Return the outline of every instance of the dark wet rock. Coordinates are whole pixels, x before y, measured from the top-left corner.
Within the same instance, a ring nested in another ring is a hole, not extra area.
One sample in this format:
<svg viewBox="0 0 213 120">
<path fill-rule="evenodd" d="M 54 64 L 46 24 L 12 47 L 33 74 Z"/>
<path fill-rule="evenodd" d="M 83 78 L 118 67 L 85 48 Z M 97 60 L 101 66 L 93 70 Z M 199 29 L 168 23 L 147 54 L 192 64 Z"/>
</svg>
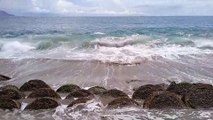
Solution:
<svg viewBox="0 0 213 120">
<path fill-rule="evenodd" d="M 195 85 L 191 91 L 185 95 L 183 99 L 186 105 L 192 108 L 213 108 L 213 87 L 212 85 L 204 84 L 198 84 L 196 85 Z"/>
<path fill-rule="evenodd" d="M 68 93 L 73 92 L 77 90 L 78 90 L 82 89 L 78 86 L 73 84 L 66 84 L 68 85 L 64 85 L 60 87 L 57 91 L 57 92 L 64 93 Z"/>
<path fill-rule="evenodd" d="M 149 85 L 144 85 L 140 87 L 133 93 L 132 98 L 135 99 L 143 99 L 143 100 L 150 96 L 153 92 L 158 91 L 163 91 L 164 89 L 164 87 L 160 85 L 153 85 L 147 84 Z"/>
<path fill-rule="evenodd" d="M 27 82 L 20 87 L 20 91 L 33 91 L 37 89 L 44 88 L 49 88 L 51 87 L 44 82 L 45 81 L 39 80 L 31 80 Z"/>
<path fill-rule="evenodd" d="M 15 88 L 9 88 L 11 89 L 7 88 L 4 88 L 4 89 L 0 91 L 0 98 L 14 99 L 17 100 L 23 98 L 24 98 L 24 94 Z"/>
<path fill-rule="evenodd" d="M 90 100 L 92 99 L 86 98 L 80 98 L 78 99 L 73 101 L 66 107 L 73 107 L 75 105 L 79 104 L 86 103 Z"/>
<path fill-rule="evenodd" d="M 49 88 L 40 88 L 42 89 L 38 89 L 32 92 L 28 97 L 29 98 L 36 98 L 47 97 L 61 99 L 60 95 L 59 95 L 53 90 Z"/>
<path fill-rule="evenodd" d="M 17 101 L 10 99 L 0 99 L 0 109 L 20 109 L 21 108 L 21 104 Z"/>
<path fill-rule="evenodd" d="M 125 93 L 119 90 L 115 89 L 110 89 L 112 90 L 109 90 L 103 93 L 102 96 L 108 96 L 116 98 L 123 97 L 127 97 L 128 99 L 128 95 Z"/>
<path fill-rule="evenodd" d="M 91 93 L 87 90 L 86 90 L 80 89 L 82 90 L 78 90 L 70 93 L 66 98 L 67 99 L 79 98 L 88 97 L 93 97 L 93 94 Z"/>
<path fill-rule="evenodd" d="M 194 82 L 193 87 L 197 88 L 195 87 L 202 87 L 203 86 L 208 87 L 212 87 L 212 85 L 203 83 L 195 83 Z"/>
<path fill-rule="evenodd" d="M 110 108 L 118 108 L 132 106 L 138 106 L 139 104 L 135 101 L 132 99 L 124 97 L 125 98 L 118 98 L 110 102 L 107 107 Z"/>
<path fill-rule="evenodd" d="M 109 90 L 105 92 L 104 93 L 99 95 L 99 98 L 104 106 L 107 105 L 112 101 L 118 98 L 129 98 L 129 96 L 125 93 L 119 90 L 115 89 L 110 89 L 112 90 Z"/>
<path fill-rule="evenodd" d="M 5 86 L 0 88 L 0 90 L 13 89 L 19 91 L 19 88 L 17 86 L 13 85 L 7 85 Z"/>
<path fill-rule="evenodd" d="M 166 91 L 162 91 L 158 92 L 153 92 L 152 95 L 150 95 L 146 100 L 145 98 L 144 104 L 144 108 L 157 109 L 171 108 L 178 109 L 183 108 L 185 107 L 183 101 L 182 103 L 181 97 L 177 95 L 174 93 L 173 93 Z"/>
<path fill-rule="evenodd" d="M 160 86 L 161 87 L 165 90 L 169 87 L 169 85 L 164 83 L 160 83 L 162 84 L 156 84 L 156 86 Z"/>
<path fill-rule="evenodd" d="M 193 84 L 184 82 L 176 84 L 175 82 L 172 82 L 167 89 L 167 91 L 169 91 L 177 94 L 183 96 L 189 92 L 192 88 L 194 85 Z"/>
<path fill-rule="evenodd" d="M 0 74 L 0 81 L 6 81 L 11 79 L 11 78 Z"/>
<path fill-rule="evenodd" d="M 96 86 L 90 88 L 87 90 L 93 94 L 97 94 L 95 95 L 102 94 L 107 91 L 104 87 Z"/>
<path fill-rule="evenodd" d="M 50 98 L 41 98 L 37 99 L 31 103 L 27 105 L 28 106 L 24 109 L 27 110 L 32 110 L 47 109 L 51 109 L 55 108 L 59 105 L 58 102 Z"/>
</svg>

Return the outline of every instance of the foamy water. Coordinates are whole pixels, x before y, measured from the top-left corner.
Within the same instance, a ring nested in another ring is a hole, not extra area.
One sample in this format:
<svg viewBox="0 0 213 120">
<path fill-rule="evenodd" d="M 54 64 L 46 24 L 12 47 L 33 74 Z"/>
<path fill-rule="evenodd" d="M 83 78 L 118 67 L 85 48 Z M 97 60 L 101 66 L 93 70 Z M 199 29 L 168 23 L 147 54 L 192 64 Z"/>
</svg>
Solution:
<svg viewBox="0 0 213 120">
<path fill-rule="evenodd" d="M 10 111 L 5 111 L 3 115 L 1 111 L 1 116 L 0 118 L 3 120 L 9 120 L 7 119 L 14 120 L 20 119 L 23 120 L 43 120 L 41 119 L 50 120 L 68 120 L 72 119 L 79 120 L 85 119 L 83 120 L 162 120 L 169 119 L 174 120 L 178 119 L 185 120 L 210 120 L 212 119 L 213 111 L 211 110 L 178 110 L 174 109 L 166 110 L 153 110 L 143 109 L 139 107 L 137 108 L 132 107 L 124 108 L 112 109 L 112 110 L 104 108 L 97 106 L 99 103 L 91 102 L 93 103 L 87 103 L 87 104 L 80 107 L 78 106 L 73 107 L 75 108 L 67 108 L 66 105 L 62 105 L 58 107 L 54 110 L 29 111 L 24 111 L 16 110 L 12 112 Z"/>
<path fill-rule="evenodd" d="M 34 43 L 14 41 L 7 42 L 1 42 L 2 45 L 0 54 L 1 58 L 19 58 L 17 59 L 26 58 L 50 58 L 55 59 L 76 60 L 98 60 L 104 62 L 111 62 L 123 64 L 141 63 L 147 59 L 151 60 L 154 58 L 161 58 L 174 59 L 172 60 L 178 59 L 182 56 L 188 56 L 205 55 L 212 54 L 213 49 L 212 48 L 211 40 L 195 40 L 189 45 L 184 45 L 167 43 L 167 41 L 157 40 L 159 39 L 153 39 L 147 36 L 141 35 L 133 35 L 125 37 L 106 37 L 93 40 L 88 43 L 88 47 L 82 48 L 79 46 L 74 47 L 66 44 L 61 45 L 57 47 L 51 48 L 47 48 L 52 43 L 42 43 L 38 42 Z M 42 44 L 47 47 L 46 49 L 40 49 Z"/>
</svg>

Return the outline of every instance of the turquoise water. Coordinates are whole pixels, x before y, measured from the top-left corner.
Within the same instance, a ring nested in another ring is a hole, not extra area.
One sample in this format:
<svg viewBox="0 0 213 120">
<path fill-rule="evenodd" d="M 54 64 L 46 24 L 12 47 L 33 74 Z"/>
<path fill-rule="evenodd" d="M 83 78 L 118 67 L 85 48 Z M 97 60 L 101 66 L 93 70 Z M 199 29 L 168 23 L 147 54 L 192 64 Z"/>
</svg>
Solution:
<svg viewBox="0 0 213 120">
<path fill-rule="evenodd" d="M 139 57 L 148 58 L 155 56 L 166 57 L 177 57 L 181 55 L 203 54 L 212 53 L 213 45 L 213 17 L 73 17 L 63 18 L 51 17 L 47 18 L 43 17 L 8 17 L 6 18 L 1 18 L 0 25 L 0 49 L 1 47 L 0 56 L 2 58 L 32 58 L 77 59 L 87 59 L 117 62 L 117 61 L 126 62 L 124 61 L 133 62 L 131 60 Z M 117 60 L 122 56 L 124 60 Z"/>
</svg>

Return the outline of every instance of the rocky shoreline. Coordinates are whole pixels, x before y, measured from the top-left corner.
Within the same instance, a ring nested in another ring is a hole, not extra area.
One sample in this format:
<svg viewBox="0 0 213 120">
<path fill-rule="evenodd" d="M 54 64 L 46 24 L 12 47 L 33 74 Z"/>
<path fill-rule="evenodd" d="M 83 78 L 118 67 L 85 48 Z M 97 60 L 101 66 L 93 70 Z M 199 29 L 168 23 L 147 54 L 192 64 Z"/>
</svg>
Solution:
<svg viewBox="0 0 213 120">
<path fill-rule="evenodd" d="M 41 80 L 30 80 L 25 83 L 19 88 L 14 85 L 7 85 L 0 88 L 0 109 L 17 109 L 30 110 L 49 109 L 53 109 L 57 107 L 62 104 L 67 106 L 68 108 L 76 106 L 81 105 L 81 106 L 89 102 L 99 101 L 101 107 L 109 109 L 113 109 L 132 106 L 145 108 L 146 109 L 206 109 L 213 108 L 213 86 L 209 84 L 197 83 L 184 83 L 186 82 L 179 83 L 171 82 L 170 85 L 162 84 L 157 84 L 155 85 L 151 84 L 143 85 L 138 88 L 134 89 L 133 95 L 128 95 L 120 90 L 116 89 L 112 89 L 108 90 L 103 87 L 99 86 L 95 86 L 88 89 L 81 89 L 78 85 L 72 84 L 67 84 L 62 86 L 55 91 L 47 84 Z M 10 80 L 10 78 L 4 75 L 0 75 L 0 82 Z M 23 109 L 23 101 L 28 104 Z"/>
</svg>

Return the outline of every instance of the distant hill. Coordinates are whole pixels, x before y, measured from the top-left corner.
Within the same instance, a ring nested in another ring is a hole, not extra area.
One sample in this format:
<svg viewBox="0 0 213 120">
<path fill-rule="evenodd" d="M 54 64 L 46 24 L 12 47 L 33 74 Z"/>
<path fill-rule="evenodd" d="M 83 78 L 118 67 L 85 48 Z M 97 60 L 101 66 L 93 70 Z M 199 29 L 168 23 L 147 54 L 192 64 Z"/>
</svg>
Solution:
<svg viewBox="0 0 213 120">
<path fill-rule="evenodd" d="M 13 16 L 15 16 L 4 11 L 0 10 L 0 17 L 2 17 Z"/>
</svg>

